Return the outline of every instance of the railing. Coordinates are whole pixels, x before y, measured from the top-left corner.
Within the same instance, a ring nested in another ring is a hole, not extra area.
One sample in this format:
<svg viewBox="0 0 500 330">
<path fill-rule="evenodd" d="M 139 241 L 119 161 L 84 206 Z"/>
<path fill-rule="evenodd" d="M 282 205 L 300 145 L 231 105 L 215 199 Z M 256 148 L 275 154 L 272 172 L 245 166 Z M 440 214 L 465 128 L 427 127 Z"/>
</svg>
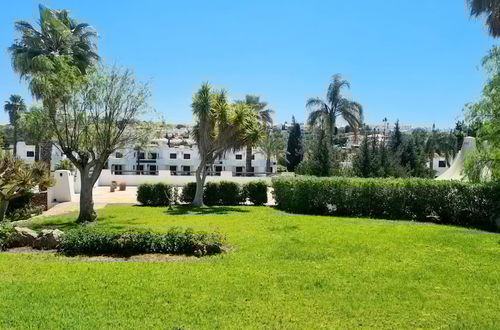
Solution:
<svg viewBox="0 0 500 330">
<path fill-rule="evenodd" d="M 111 170 L 111 174 L 114 175 L 159 175 L 159 171 L 157 170 Z"/>
<path fill-rule="evenodd" d="M 113 170 L 112 168 L 111 173 L 113 175 L 159 175 L 159 170 Z M 269 172 L 234 172 L 231 174 L 235 177 L 268 177 L 275 176 L 277 173 Z M 175 176 L 193 176 L 197 173 L 194 171 L 178 171 L 170 170 L 170 175 Z M 222 171 L 208 171 L 207 174 L 209 176 L 221 176 Z"/>
</svg>

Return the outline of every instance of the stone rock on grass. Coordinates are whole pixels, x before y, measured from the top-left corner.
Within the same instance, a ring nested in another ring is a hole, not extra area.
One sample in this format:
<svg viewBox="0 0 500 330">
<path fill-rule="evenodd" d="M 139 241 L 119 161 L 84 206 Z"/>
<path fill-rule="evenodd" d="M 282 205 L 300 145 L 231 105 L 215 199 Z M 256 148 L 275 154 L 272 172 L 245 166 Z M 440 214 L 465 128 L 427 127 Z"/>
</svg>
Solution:
<svg viewBox="0 0 500 330">
<path fill-rule="evenodd" d="M 42 249 L 46 250 L 55 249 L 59 246 L 63 232 L 57 229 L 53 230 L 45 229 L 41 231 L 41 232 L 33 243 L 33 247 L 37 249 Z"/>
<path fill-rule="evenodd" d="M 35 231 L 25 227 L 14 227 L 14 231 L 8 239 L 7 246 L 12 248 L 17 247 L 32 246 L 36 239 L 37 239 L 38 235 Z"/>
<path fill-rule="evenodd" d="M 217 244 L 195 244 L 193 247 L 193 255 L 200 257 L 205 255 L 209 255 L 221 253 L 223 252 L 221 246 Z"/>
</svg>

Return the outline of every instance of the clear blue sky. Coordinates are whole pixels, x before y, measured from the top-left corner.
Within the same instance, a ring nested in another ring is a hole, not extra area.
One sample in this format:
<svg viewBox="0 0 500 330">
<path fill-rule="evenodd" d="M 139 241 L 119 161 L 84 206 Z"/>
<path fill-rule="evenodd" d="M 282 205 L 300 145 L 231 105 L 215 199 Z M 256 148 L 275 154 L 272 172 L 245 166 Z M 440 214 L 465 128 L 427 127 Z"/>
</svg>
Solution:
<svg viewBox="0 0 500 330">
<path fill-rule="evenodd" d="M 293 114 L 301 121 L 306 117 L 305 102 L 308 97 L 323 95 L 332 74 L 341 73 L 353 84 L 347 95 L 364 105 L 367 122 L 381 121 L 386 116 L 391 122 L 398 118 L 403 122 L 426 123 L 436 122 L 440 126 L 448 126 L 461 116 L 463 104 L 479 98 L 484 77 L 479 65 L 482 57 L 494 43 L 479 20 L 470 18 L 463 0 L 403 0 L 381 1 L 368 0 L 348 1 L 331 0 L 317 1 L 233 1 L 176 1 L 154 0 L 131 1 L 115 0 L 52 0 L 40 2 L 54 9 L 70 9 L 73 17 L 91 23 L 100 35 L 98 42 L 99 52 L 107 64 L 115 63 L 133 68 L 139 79 L 150 82 L 153 95 L 150 104 L 169 121 L 191 121 L 190 103 L 192 94 L 203 80 L 227 89 L 232 97 L 239 98 L 247 93 L 260 95 L 276 112 L 276 121 L 289 121 Z M 12 93 L 22 94 L 31 102 L 26 86 L 13 73 L 6 49 L 14 39 L 13 22 L 18 19 L 36 19 L 38 1 L 28 0 L 4 1 L 9 3 L 3 5 L 0 14 L 0 95 L 3 101 Z M 7 122 L 7 116 L 1 112 L 0 122 Z"/>
</svg>

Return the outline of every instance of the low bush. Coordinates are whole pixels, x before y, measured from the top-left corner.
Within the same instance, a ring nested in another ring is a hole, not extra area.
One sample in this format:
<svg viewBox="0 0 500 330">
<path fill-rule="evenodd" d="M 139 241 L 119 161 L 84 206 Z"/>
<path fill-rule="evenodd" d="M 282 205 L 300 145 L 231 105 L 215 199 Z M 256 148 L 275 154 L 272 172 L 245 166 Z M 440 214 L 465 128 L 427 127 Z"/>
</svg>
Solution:
<svg viewBox="0 0 500 330">
<path fill-rule="evenodd" d="M 6 249 L 7 247 L 7 241 L 10 236 L 13 232 L 13 226 L 7 223 L 0 223 L 0 251 L 2 251 Z"/>
<path fill-rule="evenodd" d="M 138 187 L 137 194 L 137 199 L 142 205 L 147 206 L 167 206 L 174 205 L 177 201 L 177 191 L 175 187 L 171 185 L 163 183 L 158 183 L 154 184 L 142 184 Z"/>
<path fill-rule="evenodd" d="M 206 182 L 204 188 L 204 192 L 203 196 L 204 204 L 208 206 L 220 205 L 219 186 L 216 182 Z"/>
<path fill-rule="evenodd" d="M 196 232 L 191 229 L 185 229 L 174 227 L 164 234 L 159 234 L 148 232 L 119 232 L 99 229 L 98 227 L 83 227 L 66 232 L 61 241 L 59 247 L 60 252 L 69 255 L 130 255 L 151 253 L 174 254 L 200 255 L 219 253 L 221 252 L 221 247 L 224 242 L 223 236 L 217 233 Z"/>
<path fill-rule="evenodd" d="M 453 180 L 413 179 L 371 179 L 298 177 L 296 178 L 278 178 L 273 180 L 274 194 L 278 208 L 289 212 L 321 215 L 356 216 L 392 219 L 400 219 L 426 221 L 492 230 L 496 230 L 495 219 L 500 217 L 500 185 L 495 183 L 473 184 Z"/>
<path fill-rule="evenodd" d="M 8 217 L 15 212 L 24 208 L 29 208 L 31 205 L 31 199 L 33 198 L 34 194 L 33 192 L 29 191 L 24 191 L 21 195 L 10 200 L 9 203 L 6 213 L 7 218 Z"/>
<path fill-rule="evenodd" d="M 196 182 L 190 182 L 183 186 L 182 191 L 181 198 L 181 202 L 186 203 L 191 203 L 193 200 L 195 196 L 196 190 Z"/>
<path fill-rule="evenodd" d="M 222 181 L 218 182 L 205 182 L 203 197 L 205 205 L 209 206 L 222 205 L 228 206 L 237 205 L 244 201 L 244 195 L 241 187 L 238 183 L 227 181 Z M 191 203 L 195 197 L 196 189 L 196 182 L 190 182 L 183 187 L 180 200 L 185 203 Z"/>
<path fill-rule="evenodd" d="M 268 202 L 267 194 L 268 184 L 264 181 L 253 181 L 246 183 L 243 187 L 243 192 L 246 199 L 247 197 L 249 201 L 255 205 L 263 205 Z"/>
<path fill-rule="evenodd" d="M 219 205 L 223 205 L 228 206 L 237 205 L 244 201 L 244 197 L 241 185 L 235 182 L 227 181 L 222 181 L 218 183 L 218 195 L 219 199 L 218 201 Z"/>
</svg>

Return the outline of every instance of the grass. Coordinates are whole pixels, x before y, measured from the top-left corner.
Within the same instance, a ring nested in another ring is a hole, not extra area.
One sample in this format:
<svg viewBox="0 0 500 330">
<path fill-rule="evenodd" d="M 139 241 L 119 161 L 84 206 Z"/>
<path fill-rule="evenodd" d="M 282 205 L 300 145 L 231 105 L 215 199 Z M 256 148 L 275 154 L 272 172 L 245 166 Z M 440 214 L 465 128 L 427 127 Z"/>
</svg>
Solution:
<svg viewBox="0 0 500 330">
<path fill-rule="evenodd" d="M 234 253 L 202 258 L 200 263 L 122 263 L 64 262 L 72 259 L 50 254 L 0 254 L 0 327 L 89 328 L 341 328 L 367 327 L 400 328 L 497 328 L 500 323 L 500 236 L 456 227 L 378 220 L 291 215 L 267 207 L 245 207 L 200 209 L 178 208 L 170 211 L 160 208 L 114 206 L 101 209 L 99 227 L 146 229 L 161 232 L 174 225 L 225 233 L 235 248 Z M 30 225 L 36 228 L 46 227 L 71 228 L 75 216 L 36 218 Z"/>
</svg>

